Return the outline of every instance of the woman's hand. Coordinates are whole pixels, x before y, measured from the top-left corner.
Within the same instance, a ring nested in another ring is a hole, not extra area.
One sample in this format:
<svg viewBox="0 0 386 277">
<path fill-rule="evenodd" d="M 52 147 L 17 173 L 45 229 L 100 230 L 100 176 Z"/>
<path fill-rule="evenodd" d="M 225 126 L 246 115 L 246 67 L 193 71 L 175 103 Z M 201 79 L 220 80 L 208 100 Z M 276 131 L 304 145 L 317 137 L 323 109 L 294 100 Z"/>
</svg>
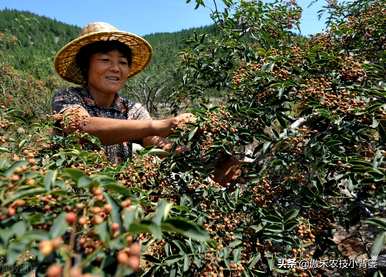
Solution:
<svg viewBox="0 0 386 277">
<path fill-rule="evenodd" d="M 176 128 L 183 128 L 186 124 L 191 123 L 195 123 L 196 121 L 196 117 L 191 113 L 184 113 L 180 115 L 179 115 L 174 118 L 175 122 L 174 121 L 175 127 Z"/>
<path fill-rule="evenodd" d="M 153 128 L 159 132 L 155 135 L 162 137 L 165 137 L 171 134 L 175 129 L 179 128 L 183 128 L 186 124 L 190 123 L 194 123 L 196 121 L 196 117 L 193 114 L 189 113 L 184 113 L 174 117 L 162 120 L 153 120 Z"/>
</svg>

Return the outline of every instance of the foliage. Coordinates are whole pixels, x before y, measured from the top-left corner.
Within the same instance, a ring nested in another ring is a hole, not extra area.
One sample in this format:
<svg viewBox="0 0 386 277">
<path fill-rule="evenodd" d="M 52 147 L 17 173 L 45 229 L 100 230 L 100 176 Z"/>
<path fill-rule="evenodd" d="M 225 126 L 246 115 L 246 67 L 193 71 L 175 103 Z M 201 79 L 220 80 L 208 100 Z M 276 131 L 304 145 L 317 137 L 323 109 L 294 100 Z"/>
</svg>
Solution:
<svg viewBox="0 0 386 277">
<path fill-rule="evenodd" d="M 12 277 L 22 264 L 28 264 L 26 271 L 36 270 L 38 277 L 58 270 L 78 277 L 82 272 L 103 276 L 127 276 L 135 270 L 142 276 L 310 276 L 318 275 L 357 276 L 380 272 L 379 268 L 324 266 L 315 267 L 283 266 L 282 261 L 326 261 L 355 259 L 359 262 L 383 254 L 385 238 L 385 114 L 385 25 L 382 2 L 367 0 L 342 5 L 333 3 L 327 7 L 329 31 L 307 38 L 297 36 L 293 31 L 299 23 L 301 9 L 293 2 L 264 3 L 255 1 L 236 1 L 226 0 L 226 9 L 213 15 L 217 28 L 215 35 L 193 34 L 188 48 L 182 51 L 180 63 L 172 80 L 162 80 L 174 85 L 175 106 L 191 105 L 198 121 L 181 130 L 170 140 L 190 148 L 183 154 L 172 153 L 159 159 L 157 149 L 146 149 L 125 163 L 117 166 L 109 164 L 94 139 L 78 133 L 65 138 L 51 135 L 55 126 L 38 106 L 41 90 L 48 95 L 51 88 L 61 85 L 57 79 L 46 77 L 40 83 L 32 76 L 21 73 L 9 64 L 0 64 L 2 88 L 0 118 L 0 256 L 10 269 L 6 274 Z M 207 90 L 218 90 L 221 105 L 209 108 Z M 217 180 L 218 169 L 230 164 L 228 178 Z M 95 147 L 91 150 L 84 147 L 84 140 L 92 140 Z M 149 91 L 163 86 L 152 85 L 150 77 L 143 85 L 148 84 Z M 205 1 L 196 1 L 197 5 L 203 5 Z"/>
</svg>

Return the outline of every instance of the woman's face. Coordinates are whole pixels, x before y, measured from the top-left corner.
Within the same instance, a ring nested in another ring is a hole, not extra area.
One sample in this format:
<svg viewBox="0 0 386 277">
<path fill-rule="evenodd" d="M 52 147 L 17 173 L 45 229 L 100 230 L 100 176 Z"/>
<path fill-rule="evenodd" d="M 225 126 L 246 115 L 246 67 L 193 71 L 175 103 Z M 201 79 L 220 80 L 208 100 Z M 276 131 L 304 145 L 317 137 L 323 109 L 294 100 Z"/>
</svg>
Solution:
<svg viewBox="0 0 386 277">
<path fill-rule="evenodd" d="M 89 88 L 99 93 L 104 94 L 116 94 L 119 90 L 123 88 L 128 78 L 129 65 L 126 57 L 117 50 L 113 50 L 106 53 L 95 53 L 90 57 L 88 75 L 88 84 Z"/>
</svg>

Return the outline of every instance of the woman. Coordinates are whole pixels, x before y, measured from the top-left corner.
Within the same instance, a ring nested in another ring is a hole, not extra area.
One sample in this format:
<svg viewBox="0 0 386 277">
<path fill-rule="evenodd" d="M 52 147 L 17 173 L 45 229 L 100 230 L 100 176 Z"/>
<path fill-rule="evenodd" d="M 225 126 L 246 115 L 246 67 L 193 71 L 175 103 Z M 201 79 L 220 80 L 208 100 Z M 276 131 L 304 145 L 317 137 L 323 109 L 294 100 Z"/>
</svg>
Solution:
<svg viewBox="0 0 386 277">
<path fill-rule="evenodd" d="M 152 120 L 149 114 L 141 104 L 132 102 L 118 94 L 125 84 L 128 78 L 142 71 L 150 61 L 152 50 L 148 42 L 142 38 L 133 34 L 121 31 L 109 24 L 101 22 L 87 24 L 82 30 L 80 36 L 63 47 L 57 54 L 54 62 L 56 71 L 63 79 L 82 86 L 69 88 L 59 91 L 54 95 L 52 104 L 54 113 L 61 113 L 68 122 L 65 132 L 72 132 L 77 130 L 97 136 L 104 145 L 107 156 L 111 162 L 116 163 L 124 161 L 131 156 L 132 146 L 132 141 L 141 141 L 144 146 L 155 145 L 170 150 L 171 144 L 162 138 L 169 135 L 174 129 L 194 120 L 193 114 L 182 114 L 176 117 L 160 120 Z"/>
</svg>

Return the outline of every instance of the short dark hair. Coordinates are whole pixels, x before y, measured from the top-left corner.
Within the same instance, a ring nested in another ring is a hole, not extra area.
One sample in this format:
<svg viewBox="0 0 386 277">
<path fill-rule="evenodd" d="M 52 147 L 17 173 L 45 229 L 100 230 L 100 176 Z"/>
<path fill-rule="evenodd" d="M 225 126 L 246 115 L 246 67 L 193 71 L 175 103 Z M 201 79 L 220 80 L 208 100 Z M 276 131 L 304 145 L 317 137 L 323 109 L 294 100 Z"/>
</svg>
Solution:
<svg viewBox="0 0 386 277">
<path fill-rule="evenodd" d="M 118 41 L 99 41 L 92 43 L 82 47 L 79 51 L 76 56 L 76 62 L 80 69 L 83 77 L 86 82 L 88 73 L 90 57 L 96 53 L 107 53 L 111 51 L 116 50 L 120 52 L 127 60 L 130 66 L 132 60 L 132 56 L 131 49 L 126 45 Z"/>
</svg>

